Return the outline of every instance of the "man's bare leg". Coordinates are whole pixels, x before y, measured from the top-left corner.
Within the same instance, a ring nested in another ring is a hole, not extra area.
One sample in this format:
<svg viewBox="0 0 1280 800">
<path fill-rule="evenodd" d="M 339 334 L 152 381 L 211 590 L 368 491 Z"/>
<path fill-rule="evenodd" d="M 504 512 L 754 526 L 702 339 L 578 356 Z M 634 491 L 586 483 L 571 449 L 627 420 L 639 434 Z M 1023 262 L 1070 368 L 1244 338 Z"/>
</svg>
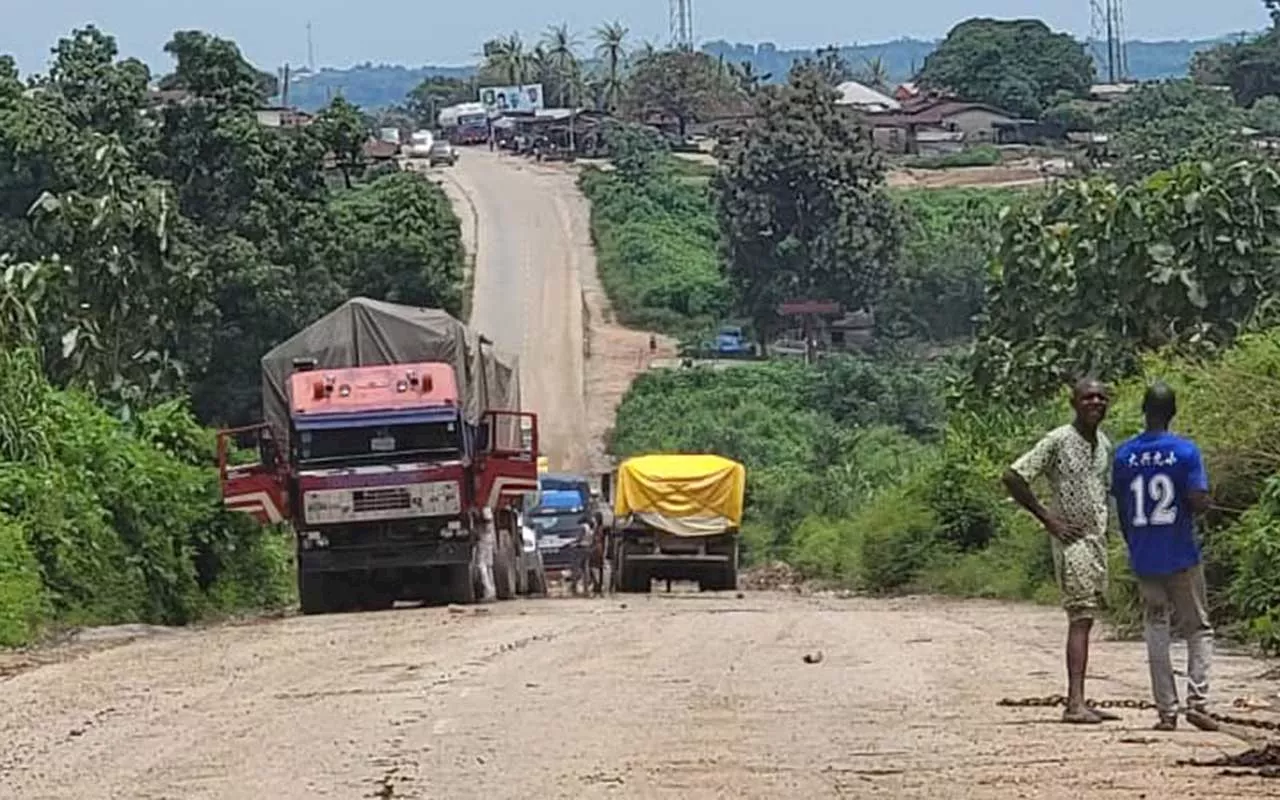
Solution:
<svg viewBox="0 0 1280 800">
<path fill-rule="evenodd" d="M 1068 677 L 1068 691 L 1067 706 L 1062 718 L 1064 722 L 1080 724 L 1096 724 L 1117 719 L 1113 714 L 1089 708 L 1086 704 L 1085 683 L 1088 661 L 1089 640 L 1093 621 L 1091 617 L 1079 617 L 1073 616 L 1070 620 L 1068 633 L 1066 654 Z"/>
</svg>

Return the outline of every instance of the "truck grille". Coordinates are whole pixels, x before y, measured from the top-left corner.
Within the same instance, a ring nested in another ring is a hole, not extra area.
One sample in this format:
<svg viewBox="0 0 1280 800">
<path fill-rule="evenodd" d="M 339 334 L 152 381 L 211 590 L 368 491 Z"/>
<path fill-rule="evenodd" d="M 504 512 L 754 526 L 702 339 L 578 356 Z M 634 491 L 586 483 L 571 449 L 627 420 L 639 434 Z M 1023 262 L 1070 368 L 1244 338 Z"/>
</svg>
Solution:
<svg viewBox="0 0 1280 800">
<path fill-rule="evenodd" d="M 409 493 L 405 488 L 395 488 L 358 490 L 353 493 L 353 503 L 352 508 L 355 513 L 364 513 L 376 511 L 403 510 L 408 510 L 411 505 Z"/>
</svg>

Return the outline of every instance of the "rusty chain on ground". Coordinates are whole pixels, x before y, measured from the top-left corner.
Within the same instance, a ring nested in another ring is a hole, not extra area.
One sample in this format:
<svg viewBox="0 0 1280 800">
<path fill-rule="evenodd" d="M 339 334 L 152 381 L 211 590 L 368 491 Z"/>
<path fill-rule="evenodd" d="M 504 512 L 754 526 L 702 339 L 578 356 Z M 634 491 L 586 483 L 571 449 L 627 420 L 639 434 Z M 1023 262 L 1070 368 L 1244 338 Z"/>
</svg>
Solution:
<svg viewBox="0 0 1280 800">
<path fill-rule="evenodd" d="M 1207 711 L 1205 715 L 1217 722 L 1270 731 L 1280 731 L 1280 722 L 1268 720 L 1261 720 L 1239 717 Z M 1018 699 L 1006 698 L 999 701 L 997 705 L 1012 707 L 1047 707 L 1066 706 L 1067 697 L 1059 694 Z M 1101 709 L 1114 708 L 1124 708 L 1142 710 L 1155 710 L 1157 705 L 1147 700 L 1109 699 L 1100 700 L 1090 699 L 1085 701 L 1088 707 Z"/>
</svg>

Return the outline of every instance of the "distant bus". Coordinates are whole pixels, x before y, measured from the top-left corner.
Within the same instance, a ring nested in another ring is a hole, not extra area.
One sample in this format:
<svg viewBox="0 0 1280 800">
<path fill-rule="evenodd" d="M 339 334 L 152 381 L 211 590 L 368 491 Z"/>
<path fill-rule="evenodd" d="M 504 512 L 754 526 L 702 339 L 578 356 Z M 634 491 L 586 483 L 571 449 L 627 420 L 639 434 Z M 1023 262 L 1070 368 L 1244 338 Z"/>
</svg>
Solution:
<svg viewBox="0 0 1280 800">
<path fill-rule="evenodd" d="M 455 145 L 482 143 L 488 140 L 489 132 L 488 112 L 481 103 L 465 103 L 441 109 L 438 120 L 442 135 Z"/>
</svg>

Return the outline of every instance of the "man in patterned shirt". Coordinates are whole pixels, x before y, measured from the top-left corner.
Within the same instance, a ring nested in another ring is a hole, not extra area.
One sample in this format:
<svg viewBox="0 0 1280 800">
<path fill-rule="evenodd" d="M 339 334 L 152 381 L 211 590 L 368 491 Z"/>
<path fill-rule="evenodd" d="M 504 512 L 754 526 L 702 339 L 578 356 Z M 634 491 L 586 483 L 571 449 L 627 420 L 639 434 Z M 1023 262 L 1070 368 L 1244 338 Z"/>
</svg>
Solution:
<svg viewBox="0 0 1280 800">
<path fill-rule="evenodd" d="M 1107 530 L 1110 465 L 1110 443 L 1098 427 L 1107 414 L 1110 398 L 1105 385 L 1094 379 L 1083 379 L 1074 386 L 1071 400 L 1075 415 L 1073 422 L 1049 431 L 1031 450 L 1016 460 L 1002 478 L 1012 497 L 1038 519 L 1050 536 L 1056 576 L 1069 623 L 1066 653 L 1068 677 L 1068 698 L 1062 721 L 1087 725 L 1117 719 L 1115 715 L 1086 707 L 1084 686 L 1090 635 L 1094 618 L 1101 609 L 1107 582 Z M 1040 476 L 1046 477 L 1053 497 L 1048 508 L 1042 505 L 1029 485 Z"/>
</svg>

